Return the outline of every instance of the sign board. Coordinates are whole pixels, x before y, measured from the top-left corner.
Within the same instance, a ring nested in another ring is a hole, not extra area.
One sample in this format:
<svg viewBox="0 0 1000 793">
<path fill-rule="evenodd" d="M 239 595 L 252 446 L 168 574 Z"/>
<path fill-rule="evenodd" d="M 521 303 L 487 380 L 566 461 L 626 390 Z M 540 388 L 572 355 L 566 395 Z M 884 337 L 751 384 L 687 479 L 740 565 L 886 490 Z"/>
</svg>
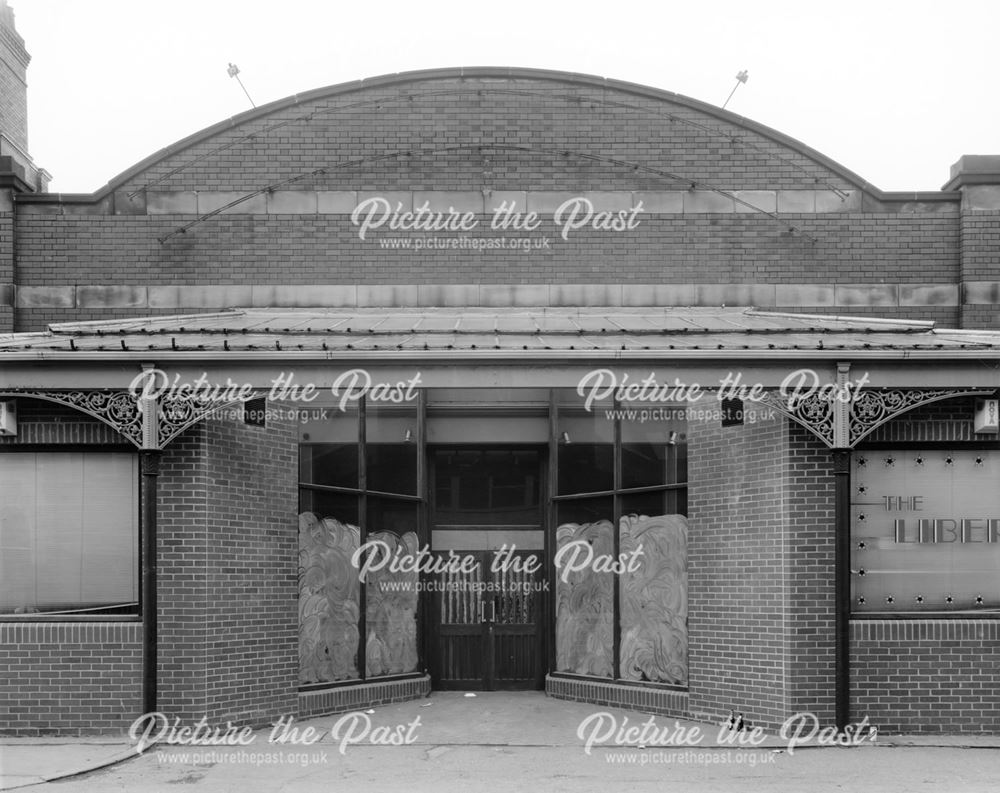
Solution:
<svg viewBox="0 0 1000 793">
<path fill-rule="evenodd" d="M 1000 400 L 996 399 L 977 399 L 975 407 L 974 424 L 974 433 L 979 434 L 996 434 L 1000 433 Z"/>
<path fill-rule="evenodd" d="M 16 403 L 12 401 L 0 401 L 0 436 L 15 436 L 17 433 L 16 408 Z"/>
<path fill-rule="evenodd" d="M 854 453 L 852 469 L 852 586 L 855 611 L 970 611 L 1000 606 L 1000 486 L 1000 450 L 970 449 L 908 448 L 895 450 L 860 450 Z"/>
</svg>

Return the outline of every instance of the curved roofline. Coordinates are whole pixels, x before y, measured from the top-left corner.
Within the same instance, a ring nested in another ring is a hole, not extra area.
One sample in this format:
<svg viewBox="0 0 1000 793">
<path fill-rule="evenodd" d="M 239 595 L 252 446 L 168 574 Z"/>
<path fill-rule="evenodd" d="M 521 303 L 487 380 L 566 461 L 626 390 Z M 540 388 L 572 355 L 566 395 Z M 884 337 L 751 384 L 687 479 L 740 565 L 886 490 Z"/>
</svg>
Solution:
<svg viewBox="0 0 1000 793">
<path fill-rule="evenodd" d="M 939 197 L 954 198 L 951 194 L 936 192 L 884 192 L 852 171 L 798 140 L 765 125 L 702 101 L 669 91 L 635 83 L 573 72 L 517 67 L 453 67 L 409 71 L 385 75 L 322 87 L 274 101 L 229 118 L 202 129 L 152 154 L 110 180 L 105 186 L 90 194 L 77 194 L 78 200 L 101 200 L 159 162 L 215 135 L 242 124 L 260 119 L 276 112 L 325 98 L 342 96 L 369 89 L 396 86 L 433 79 L 482 78 L 533 79 L 564 83 L 568 85 L 596 87 L 656 100 L 662 100 L 681 105 L 759 134 L 793 150 L 836 174 L 857 188 L 879 199 L 932 200 Z"/>
</svg>

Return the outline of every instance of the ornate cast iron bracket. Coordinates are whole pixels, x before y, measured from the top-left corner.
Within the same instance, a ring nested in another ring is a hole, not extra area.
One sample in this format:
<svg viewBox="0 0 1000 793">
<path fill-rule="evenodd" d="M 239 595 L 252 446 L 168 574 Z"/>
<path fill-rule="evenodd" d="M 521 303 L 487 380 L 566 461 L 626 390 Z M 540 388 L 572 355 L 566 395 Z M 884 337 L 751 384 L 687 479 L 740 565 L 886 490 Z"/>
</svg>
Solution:
<svg viewBox="0 0 1000 793">
<path fill-rule="evenodd" d="M 187 398 L 165 399 L 159 403 L 158 417 L 157 448 L 164 448 L 176 437 L 190 427 L 217 412 L 225 410 L 244 404 L 244 400 L 237 400 L 221 403 L 215 403 L 205 400 Z M 249 399 L 257 398 L 266 394 L 268 390 L 263 390 L 252 395 Z"/>
<path fill-rule="evenodd" d="M 143 445 L 143 417 L 136 399 L 126 391 L 106 391 L 12 390 L 2 392 L 2 396 L 32 398 L 64 405 L 91 416 L 109 426 L 123 437 L 141 449 Z"/>
<path fill-rule="evenodd" d="M 992 395 L 996 389 L 949 388 L 951 389 L 922 389 L 864 390 L 850 405 L 849 448 L 853 448 L 857 443 L 880 426 L 900 415 L 916 407 L 934 402 L 959 396 L 984 395 Z"/>
<path fill-rule="evenodd" d="M 995 389 L 950 388 L 928 389 L 915 388 L 911 389 L 863 389 L 849 401 L 840 401 L 811 396 L 792 403 L 778 392 L 769 390 L 761 403 L 806 428 L 832 449 L 853 449 L 861 440 L 880 426 L 917 407 L 934 402 L 961 396 L 994 394 Z"/>
<path fill-rule="evenodd" d="M 79 391 L 41 390 L 11 390 L 0 392 L 0 396 L 38 399 L 64 405 L 91 416 L 110 427 L 141 450 L 153 451 L 162 449 L 179 434 L 214 413 L 242 404 L 243 400 L 218 403 L 196 398 L 174 398 L 160 401 L 150 398 L 137 398 L 126 391 L 98 390 Z M 255 392 L 252 398 L 260 397 L 268 391 Z"/>
<path fill-rule="evenodd" d="M 807 429 L 831 449 L 849 449 L 880 426 L 904 413 L 922 405 L 960 396 L 993 394 L 995 389 L 971 388 L 915 389 L 864 389 L 848 401 L 828 399 L 814 395 L 793 402 L 776 391 L 768 391 L 760 401 L 761 405 L 771 408 Z M 85 391 L 12 390 L 0 392 L 0 396 L 33 398 L 65 405 L 91 416 L 109 426 L 139 449 L 148 450 L 162 449 L 181 433 L 214 413 L 243 403 L 241 399 L 219 404 L 197 398 L 176 398 L 159 401 L 147 398 L 136 398 L 126 391 L 93 390 Z M 846 381 L 847 369 L 838 372 L 838 380 Z M 268 392 L 259 390 L 250 398 L 257 398 Z"/>
<path fill-rule="evenodd" d="M 834 428 L 835 420 L 835 410 L 833 402 L 814 396 L 807 397 L 794 403 L 777 391 L 768 391 L 760 401 L 761 405 L 768 407 L 806 428 L 822 441 L 828 447 L 835 448 Z"/>
</svg>

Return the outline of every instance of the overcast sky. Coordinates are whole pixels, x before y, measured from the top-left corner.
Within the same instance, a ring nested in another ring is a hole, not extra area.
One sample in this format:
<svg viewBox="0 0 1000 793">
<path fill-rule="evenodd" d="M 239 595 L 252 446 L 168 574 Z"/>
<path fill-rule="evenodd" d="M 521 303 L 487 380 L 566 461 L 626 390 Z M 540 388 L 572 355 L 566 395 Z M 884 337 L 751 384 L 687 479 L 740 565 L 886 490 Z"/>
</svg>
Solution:
<svg viewBox="0 0 1000 793">
<path fill-rule="evenodd" d="M 950 165 L 962 154 L 1000 154 L 1000 76 L 996 58 L 1000 5 L 997 0 L 867 1 L 692 0 L 653 2 L 558 3 L 499 0 L 457 2 L 354 0 L 9 0 L 29 52 L 29 144 L 34 161 L 53 174 L 53 192 L 92 192 L 141 159 L 182 137 L 249 108 L 247 97 L 226 71 L 230 60 L 239 66 L 243 82 L 257 105 L 318 87 L 405 70 L 453 66 L 527 66 L 580 72 L 655 86 L 722 106 L 743 68 L 750 74 L 727 108 L 799 139 L 885 190 L 936 190 L 948 179 Z"/>
</svg>

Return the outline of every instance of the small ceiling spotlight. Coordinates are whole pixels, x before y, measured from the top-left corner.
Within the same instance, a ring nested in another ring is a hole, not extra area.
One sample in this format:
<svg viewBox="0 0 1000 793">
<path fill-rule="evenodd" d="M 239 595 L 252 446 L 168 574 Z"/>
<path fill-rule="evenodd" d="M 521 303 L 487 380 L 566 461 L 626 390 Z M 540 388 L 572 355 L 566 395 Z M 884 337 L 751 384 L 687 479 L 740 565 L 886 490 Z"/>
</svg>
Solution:
<svg viewBox="0 0 1000 793">
<path fill-rule="evenodd" d="M 409 428 L 405 430 L 404 437 L 404 443 L 410 443 L 412 440 L 412 432 Z"/>
<path fill-rule="evenodd" d="M 561 443 L 568 445 L 572 443 L 568 432 L 564 431 L 561 434 L 560 439 Z"/>
<path fill-rule="evenodd" d="M 670 446 L 676 445 L 678 438 L 678 433 L 675 431 L 669 431 L 667 439 L 667 445 L 672 445 Z"/>
</svg>

